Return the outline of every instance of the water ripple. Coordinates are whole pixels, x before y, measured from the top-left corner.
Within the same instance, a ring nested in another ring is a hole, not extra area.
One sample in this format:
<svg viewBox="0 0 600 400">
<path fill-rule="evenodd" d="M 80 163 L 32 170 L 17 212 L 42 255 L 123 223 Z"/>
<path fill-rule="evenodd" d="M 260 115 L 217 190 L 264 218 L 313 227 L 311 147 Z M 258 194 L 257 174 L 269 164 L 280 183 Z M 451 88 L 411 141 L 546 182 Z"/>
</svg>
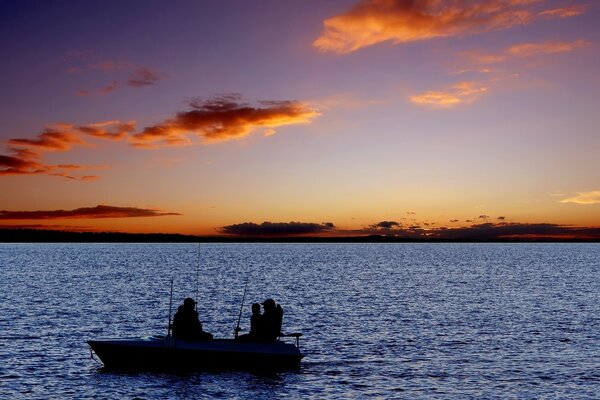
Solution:
<svg viewBox="0 0 600 400">
<path fill-rule="evenodd" d="M 264 374 L 241 372 L 169 374 L 106 372 L 90 357 L 87 339 L 162 334 L 166 331 L 169 279 L 175 277 L 175 300 L 195 293 L 196 244 L 0 244 L 0 398 L 177 399 L 216 398 L 345 398 L 356 397 L 401 398 L 596 398 L 600 387 L 600 246 L 595 244 L 222 244 L 202 245 L 200 311 L 206 329 L 221 337 L 231 337 L 245 280 L 250 280 L 247 297 L 251 302 L 273 297 L 285 307 L 284 329 L 304 332 L 301 347 L 307 354 L 299 372 Z M 242 320 L 249 320 L 248 306 Z"/>
</svg>

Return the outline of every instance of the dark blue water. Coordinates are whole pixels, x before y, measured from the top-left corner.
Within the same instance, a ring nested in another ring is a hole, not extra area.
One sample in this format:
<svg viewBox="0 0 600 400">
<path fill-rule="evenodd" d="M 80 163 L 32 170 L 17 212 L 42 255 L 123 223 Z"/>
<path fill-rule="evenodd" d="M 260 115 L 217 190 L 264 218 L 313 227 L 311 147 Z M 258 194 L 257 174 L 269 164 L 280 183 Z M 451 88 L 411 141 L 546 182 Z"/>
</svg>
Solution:
<svg viewBox="0 0 600 400">
<path fill-rule="evenodd" d="M 0 244 L 0 399 L 28 398 L 175 399 L 218 398 L 348 398 L 352 397 L 413 398 L 598 398 L 600 391 L 600 244 L 213 244 L 201 246 L 199 308 L 205 329 L 220 337 L 232 337 L 245 281 L 250 280 L 242 325 L 248 326 L 250 303 L 274 297 L 285 308 L 284 331 L 303 331 L 302 349 L 307 353 L 299 372 L 259 375 L 245 372 L 193 373 L 184 375 L 107 373 L 91 358 L 85 340 L 166 333 L 170 277 L 175 277 L 175 298 L 178 302 L 196 292 L 197 244 Z"/>
</svg>

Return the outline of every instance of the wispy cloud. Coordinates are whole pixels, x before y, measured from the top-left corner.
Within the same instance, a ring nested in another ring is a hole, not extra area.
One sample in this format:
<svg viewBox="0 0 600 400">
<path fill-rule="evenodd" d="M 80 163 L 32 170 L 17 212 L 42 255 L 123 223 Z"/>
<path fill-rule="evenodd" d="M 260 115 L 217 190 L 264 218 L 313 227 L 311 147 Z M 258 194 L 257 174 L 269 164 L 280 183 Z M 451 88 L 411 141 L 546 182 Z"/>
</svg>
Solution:
<svg viewBox="0 0 600 400">
<path fill-rule="evenodd" d="M 484 54 L 477 52 L 468 52 L 462 53 L 465 57 L 478 64 L 488 65 L 500 63 L 508 61 L 512 59 L 529 57 L 543 55 L 556 54 L 569 52 L 589 46 L 590 42 L 581 39 L 573 41 L 549 41 L 534 43 L 534 42 L 517 44 L 504 49 L 502 52 L 494 54 Z"/>
<path fill-rule="evenodd" d="M 136 128 L 136 123 L 134 120 L 126 122 L 116 120 L 107 121 L 75 127 L 71 127 L 78 131 L 91 136 L 105 139 L 116 140 L 124 139 L 127 135 L 133 132 Z"/>
<path fill-rule="evenodd" d="M 124 61 L 106 60 L 99 60 L 97 56 L 89 52 L 70 52 L 65 55 L 65 61 L 68 63 L 67 72 L 74 74 L 89 73 L 106 75 L 113 78 L 109 83 L 97 89 L 78 89 L 77 95 L 86 97 L 93 96 L 102 96 L 113 92 L 121 88 L 127 87 L 138 88 L 153 85 L 167 77 L 166 73 L 158 71 L 148 67 L 136 65 L 132 63 Z"/>
<path fill-rule="evenodd" d="M 480 96 L 484 94 L 488 91 L 488 87 L 476 82 L 472 82 L 462 81 L 442 90 L 434 91 L 428 91 L 423 93 L 410 96 L 410 101 L 415 104 L 419 105 L 428 106 L 435 108 L 451 108 L 461 104 L 473 102 Z"/>
<path fill-rule="evenodd" d="M 0 210 L 0 220 L 46 220 L 51 219 L 55 220 L 60 219 L 88 219 L 111 218 L 151 217 L 166 216 L 177 216 L 182 214 L 152 209 L 132 207 L 122 207 L 103 205 L 98 205 L 94 207 L 79 208 L 71 210 L 62 210 L 14 211 Z"/>
<path fill-rule="evenodd" d="M 126 82 L 128 86 L 135 87 L 140 87 L 145 86 L 152 85 L 156 83 L 160 80 L 167 76 L 166 74 L 156 71 L 150 69 L 145 67 L 138 67 L 132 72 Z"/>
<path fill-rule="evenodd" d="M 545 17 L 557 17 L 561 18 L 577 16 L 583 14 L 586 8 L 586 6 L 582 4 L 576 4 L 570 6 L 559 8 L 549 9 L 539 12 L 538 16 Z"/>
<path fill-rule="evenodd" d="M 184 145 L 193 143 L 190 136 L 199 138 L 204 141 L 223 141 L 242 138 L 262 127 L 267 135 L 275 134 L 274 128 L 287 125 L 308 123 L 320 113 L 308 105 L 297 101 L 261 101 L 257 107 L 241 101 L 241 95 L 235 94 L 219 96 L 208 100 L 193 100 L 190 104 L 192 110 L 177 113 L 174 117 L 152 126 L 147 127 L 141 132 L 133 135 L 132 142 L 135 146 L 149 148 L 168 145 Z"/>
<path fill-rule="evenodd" d="M 583 192 L 578 192 L 576 196 L 567 198 L 559 201 L 562 203 L 571 203 L 585 205 L 600 204 L 600 190 L 595 191 Z"/>
<path fill-rule="evenodd" d="M 549 41 L 541 43 L 525 43 L 509 47 L 506 51 L 508 54 L 519 57 L 526 57 L 543 54 L 552 54 L 569 52 L 588 46 L 589 42 L 582 39 L 570 42 L 566 41 Z"/>
<path fill-rule="evenodd" d="M 544 2 L 539 0 L 484 0 L 480 1 L 460 0 L 362 0 L 345 13 L 323 21 L 324 29 L 320 37 L 312 44 L 321 51 L 341 54 L 349 53 L 368 46 L 387 41 L 400 43 L 446 37 L 470 35 L 492 30 L 506 29 L 515 26 L 528 24 L 538 18 L 549 18 L 570 17 L 581 14 L 583 10 L 582 6 L 575 5 L 563 8 L 541 10 L 537 7 Z"/>
</svg>

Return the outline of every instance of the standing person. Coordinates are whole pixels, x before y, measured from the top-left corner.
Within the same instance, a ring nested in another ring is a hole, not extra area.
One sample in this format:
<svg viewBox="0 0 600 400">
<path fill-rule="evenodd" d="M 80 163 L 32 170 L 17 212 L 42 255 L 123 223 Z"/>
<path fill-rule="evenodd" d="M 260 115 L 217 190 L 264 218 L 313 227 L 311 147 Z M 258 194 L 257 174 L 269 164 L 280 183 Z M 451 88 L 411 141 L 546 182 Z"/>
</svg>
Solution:
<svg viewBox="0 0 600 400">
<path fill-rule="evenodd" d="M 177 339 L 192 341 L 198 341 L 211 340 L 213 336 L 212 334 L 203 331 L 197 312 L 195 309 L 196 302 L 191 298 L 189 297 L 184 300 L 183 304 L 179 306 L 178 311 L 175 313 L 173 321 L 173 336 Z"/>
<path fill-rule="evenodd" d="M 262 303 L 264 310 L 263 318 L 264 328 L 262 336 L 264 341 L 270 342 L 271 341 L 276 341 L 279 336 L 281 336 L 282 319 L 283 315 L 283 310 L 280 305 L 275 303 L 273 299 L 269 298 Z"/>
</svg>

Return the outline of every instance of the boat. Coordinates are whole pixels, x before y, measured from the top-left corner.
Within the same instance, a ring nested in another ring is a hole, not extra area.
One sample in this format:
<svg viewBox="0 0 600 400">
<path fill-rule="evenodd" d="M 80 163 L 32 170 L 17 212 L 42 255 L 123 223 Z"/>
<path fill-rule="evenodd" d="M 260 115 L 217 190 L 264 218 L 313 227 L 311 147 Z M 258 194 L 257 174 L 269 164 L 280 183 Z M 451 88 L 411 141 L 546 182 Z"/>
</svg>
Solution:
<svg viewBox="0 0 600 400">
<path fill-rule="evenodd" d="M 266 343 L 248 342 L 232 339 L 215 339 L 208 341 L 187 341 L 175 339 L 171 336 L 156 336 L 110 340 L 93 340 L 87 341 L 90 347 L 107 369 L 133 369 L 154 370 L 207 369 L 286 370 L 299 368 L 301 359 L 305 356 L 299 350 L 299 342 L 300 332 L 281 336 L 297 338 L 295 344 L 289 343 L 282 340 Z"/>
<path fill-rule="evenodd" d="M 107 369 L 166 370 L 197 369 L 221 369 L 282 370 L 299 368 L 303 355 L 300 350 L 299 340 L 301 333 L 285 334 L 281 332 L 281 318 L 283 311 L 279 315 L 279 325 L 275 327 L 279 335 L 261 336 L 261 340 L 249 340 L 250 334 L 238 338 L 243 307 L 245 300 L 248 280 L 244 288 L 234 339 L 213 339 L 211 334 L 201 335 L 202 329 L 195 308 L 197 301 L 187 297 L 181 307 L 193 307 L 199 331 L 194 333 L 195 340 L 183 340 L 183 335 L 177 337 L 173 332 L 175 321 L 172 321 L 172 302 L 174 281 L 171 277 L 168 326 L 167 335 L 104 340 L 87 340 L 92 358 L 95 353 Z M 262 305 L 271 304 L 275 308 L 274 299 L 267 299 Z M 295 338 L 295 344 L 286 342 L 284 338 Z M 197 270 L 196 291 L 196 300 L 198 296 L 198 272 Z"/>
</svg>

